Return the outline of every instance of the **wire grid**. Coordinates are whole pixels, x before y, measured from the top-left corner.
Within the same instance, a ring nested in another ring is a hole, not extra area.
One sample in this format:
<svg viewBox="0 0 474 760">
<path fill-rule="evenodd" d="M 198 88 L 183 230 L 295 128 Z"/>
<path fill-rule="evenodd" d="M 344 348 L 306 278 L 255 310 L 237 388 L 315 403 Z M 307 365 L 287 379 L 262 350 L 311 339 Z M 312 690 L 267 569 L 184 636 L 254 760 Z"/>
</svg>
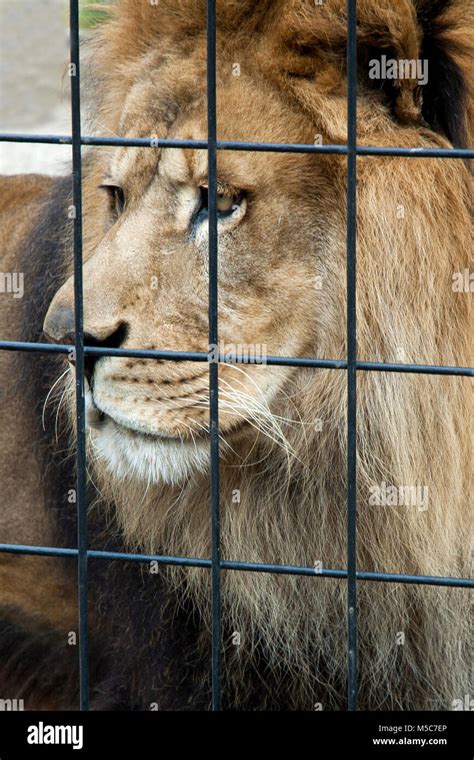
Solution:
<svg viewBox="0 0 474 760">
<path fill-rule="evenodd" d="M 347 360 L 324 360 L 312 358 L 269 356 L 265 360 L 269 365 L 334 369 L 347 371 L 347 570 L 321 569 L 317 576 L 347 580 L 347 704 L 350 711 L 357 710 L 357 582 L 364 581 L 474 588 L 474 579 L 358 571 L 356 563 L 356 458 L 357 370 L 459 376 L 474 376 L 474 368 L 357 361 L 356 305 L 356 182 L 357 156 L 388 156 L 469 159 L 474 158 L 474 149 L 434 149 L 358 146 L 356 129 L 357 69 L 356 0 L 347 0 L 347 60 L 348 82 L 347 113 L 348 122 L 347 145 L 317 145 L 229 141 L 217 141 L 216 90 L 216 0 L 207 0 L 207 82 L 208 140 L 159 139 L 159 147 L 208 149 L 209 269 L 209 345 L 218 345 L 218 245 L 216 204 L 217 182 L 217 150 L 227 150 L 347 155 L 347 256 L 346 273 L 347 295 Z M 156 139 L 81 136 L 79 26 L 78 0 L 70 0 L 70 62 L 75 73 L 71 78 L 72 136 L 14 134 L 0 133 L 0 141 L 72 145 L 73 202 L 75 207 L 74 230 L 75 370 L 77 438 L 77 501 L 78 535 L 77 548 L 67 548 L 6 544 L 0 544 L 0 552 L 42 556 L 77 557 L 78 574 L 80 710 L 89 710 L 88 573 L 88 558 L 157 563 L 210 569 L 212 581 L 212 709 L 221 710 L 221 610 L 220 577 L 221 570 L 314 576 L 314 567 L 230 561 L 222 560 L 220 551 L 218 397 L 218 361 L 209 362 L 210 402 L 210 493 L 212 552 L 211 559 L 91 550 L 87 548 L 84 356 L 115 356 L 183 361 L 208 362 L 209 354 L 202 352 L 194 352 L 108 348 L 84 346 L 82 272 L 82 145 L 109 146 L 156 147 Z M 71 345 L 0 341 L 0 350 L 70 353 Z M 238 355 L 225 357 L 226 362 L 246 363 L 250 360 Z"/>
</svg>

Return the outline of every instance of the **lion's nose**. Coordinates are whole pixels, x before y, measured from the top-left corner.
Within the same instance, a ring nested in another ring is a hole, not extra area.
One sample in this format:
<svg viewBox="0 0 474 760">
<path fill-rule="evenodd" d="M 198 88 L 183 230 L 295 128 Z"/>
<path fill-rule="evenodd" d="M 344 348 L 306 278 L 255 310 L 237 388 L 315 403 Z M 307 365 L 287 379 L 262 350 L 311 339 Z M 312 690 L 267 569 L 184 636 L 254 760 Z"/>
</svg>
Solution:
<svg viewBox="0 0 474 760">
<path fill-rule="evenodd" d="M 46 336 L 50 341 L 60 343 L 73 343 L 75 332 L 74 310 L 70 306 L 64 305 L 55 305 L 53 302 L 48 310 L 44 321 L 43 330 Z"/>
<path fill-rule="evenodd" d="M 75 329 L 74 310 L 69 306 L 60 304 L 55 305 L 54 300 L 49 309 L 44 322 L 43 330 L 48 339 L 53 342 L 71 344 L 75 342 Z M 125 323 L 117 323 L 108 326 L 102 325 L 95 329 L 85 322 L 84 327 L 84 344 L 91 346 L 118 348 L 122 345 L 126 338 L 128 327 Z M 85 356 L 84 368 L 87 379 L 91 384 L 95 364 L 99 356 Z"/>
<path fill-rule="evenodd" d="M 69 305 L 53 300 L 44 319 L 43 330 L 47 338 L 51 341 L 59 343 L 73 343 L 75 339 L 75 316 L 74 309 Z M 94 315 L 88 316 L 86 308 L 84 316 L 84 343 L 90 345 L 102 345 L 119 348 L 124 341 L 127 331 L 127 326 L 120 320 L 94 319 Z"/>
</svg>

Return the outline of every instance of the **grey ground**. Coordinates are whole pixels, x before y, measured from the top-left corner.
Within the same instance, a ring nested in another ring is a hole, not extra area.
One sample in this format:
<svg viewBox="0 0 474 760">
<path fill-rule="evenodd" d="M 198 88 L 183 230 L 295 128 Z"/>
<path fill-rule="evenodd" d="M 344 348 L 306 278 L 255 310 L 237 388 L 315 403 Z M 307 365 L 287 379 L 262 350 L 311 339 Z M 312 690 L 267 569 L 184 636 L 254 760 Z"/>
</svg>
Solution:
<svg viewBox="0 0 474 760">
<path fill-rule="evenodd" d="M 68 2 L 64 0 L 0 0 L 0 132 L 70 134 L 69 76 L 67 72 L 69 36 L 68 31 Z M 0 173 L 6 174 L 38 172 L 59 175 L 70 171 L 71 151 L 70 146 L 0 143 Z"/>
</svg>

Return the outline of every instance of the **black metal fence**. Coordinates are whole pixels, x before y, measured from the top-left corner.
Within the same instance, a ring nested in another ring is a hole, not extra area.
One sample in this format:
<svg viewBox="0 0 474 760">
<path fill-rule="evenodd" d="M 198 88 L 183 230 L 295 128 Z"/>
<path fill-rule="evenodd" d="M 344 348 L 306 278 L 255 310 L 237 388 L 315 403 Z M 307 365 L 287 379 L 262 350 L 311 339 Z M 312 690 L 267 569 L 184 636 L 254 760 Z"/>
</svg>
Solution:
<svg viewBox="0 0 474 760">
<path fill-rule="evenodd" d="M 74 222 L 74 263 L 77 453 L 77 494 L 78 548 L 64 548 L 8 544 L 0 544 L 0 552 L 45 556 L 78 557 L 80 706 L 83 711 L 89 709 L 88 602 L 87 574 L 89 558 L 144 562 L 154 561 L 166 565 L 190 566 L 210 569 L 212 578 L 212 702 L 214 711 L 221 709 L 221 625 L 220 570 L 314 576 L 314 567 L 253 563 L 222 560 L 220 552 L 219 487 L 218 388 L 218 362 L 209 360 L 208 353 L 90 347 L 84 345 L 82 278 L 82 181 L 81 150 L 83 145 L 110 146 L 157 147 L 157 139 L 82 136 L 81 132 L 78 0 L 70 0 L 70 53 L 74 74 L 71 78 L 72 136 L 0 134 L 0 141 L 72 145 Z M 210 401 L 211 503 L 212 554 L 211 559 L 87 550 L 84 361 L 85 356 L 122 356 L 179 361 L 209 362 Z M 169 148 L 199 148 L 208 150 L 209 268 L 209 345 L 218 345 L 218 248 L 216 202 L 217 174 L 217 150 L 226 150 L 334 154 L 347 155 L 347 360 L 268 356 L 265 361 L 270 365 L 334 369 L 347 371 L 347 570 L 326 569 L 318 570 L 319 577 L 347 579 L 347 662 L 348 710 L 357 710 L 357 581 L 364 581 L 474 588 L 474 581 L 466 578 L 421 576 L 358 570 L 356 566 L 356 448 L 357 370 L 460 376 L 474 376 L 474 368 L 358 361 L 356 323 L 356 178 L 357 156 L 386 156 L 467 159 L 474 159 L 474 150 L 452 149 L 393 148 L 357 146 L 356 123 L 357 73 L 356 0 L 347 0 L 348 35 L 347 40 L 348 97 L 347 104 L 348 124 L 347 145 L 323 145 L 254 143 L 217 140 L 216 102 L 216 0 L 207 0 L 207 60 L 208 140 L 159 139 L 159 146 Z M 0 341 L 0 350 L 70 353 L 70 345 Z M 226 361 L 245 363 L 244 357 L 227 356 Z"/>
</svg>

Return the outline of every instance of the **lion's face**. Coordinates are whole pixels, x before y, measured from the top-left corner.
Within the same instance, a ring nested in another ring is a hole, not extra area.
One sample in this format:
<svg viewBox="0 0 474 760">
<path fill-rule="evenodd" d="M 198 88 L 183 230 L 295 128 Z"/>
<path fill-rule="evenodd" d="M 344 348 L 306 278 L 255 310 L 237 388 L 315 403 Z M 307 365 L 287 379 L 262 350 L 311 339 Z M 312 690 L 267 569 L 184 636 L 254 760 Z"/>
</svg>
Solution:
<svg viewBox="0 0 474 760">
<path fill-rule="evenodd" d="M 339 173 L 337 161 L 306 156 L 227 151 L 218 157 L 219 351 L 224 354 L 242 354 L 251 364 L 219 366 L 222 435 L 232 444 L 232 436 L 252 432 L 252 418 L 256 409 L 271 408 L 290 371 L 263 365 L 267 354 L 287 356 L 314 355 L 318 345 L 318 331 L 328 312 L 318 286 L 337 252 L 327 244 L 344 230 L 337 208 Z M 84 269 L 84 328 L 87 342 L 134 348 L 208 352 L 208 203 L 207 150 L 121 148 L 111 152 L 93 193 L 103 213 L 103 234 L 88 254 Z M 88 417 L 98 449 L 118 471 L 134 469 L 140 476 L 175 479 L 208 462 L 209 364 L 112 357 L 103 357 L 89 367 Z M 275 140 L 273 125 L 284 125 L 287 137 L 294 142 L 312 141 L 312 127 L 291 115 L 273 95 L 231 76 L 218 102 L 221 136 L 230 139 L 237 124 L 245 139 Z M 122 118 L 123 135 L 141 134 L 154 135 L 157 128 L 150 92 L 145 105 L 143 87 L 129 96 Z M 204 98 L 194 96 L 166 131 L 167 138 L 207 138 Z M 49 335 L 63 340 L 72 317 L 73 278 L 56 293 L 44 326 Z M 263 112 L 271 116 L 267 133 L 261 134 L 260 121 Z"/>
<path fill-rule="evenodd" d="M 239 436 L 274 435 L 277 416 L 296 415 L 281 405 L 296 369 L 264 365 L 265 355 L 345 357 L 345 224 L 346 160 L 344 156 L 231 151 L 218 151 L 218 226 L 219 346 L 208 347 L 208 183 L 206 150 L 145 148 L 94 149 L 85 172 L 84 328 L 87 341 L 116 347 L 241 354 L 255 361 L 247 365 L 219 365 L 220 431 L 230 451 Z M 218 137 L 223 140 L 330 144 L 346 142 L 345 23 L 335 21 L 333 2 L 301 19 L 301 29 L 282 42 L 287 25 L 269 21 L 269 35 L 230 37 L 218 57 Z M 206 363 L 107 357 L 87 362 L 89 422 L 95 449 L 117 474 L 135 474 L 142 480 L 177 482 L 208 463 L 209 369 Z M 418 221 L 426 213 L 419 187 L 428 193 L 440 182 L 436 163 L 417 164 L 417 184 L 412 182 L 411 165 L 359 160 L 359 229 L 360 347 L 368 359 L 399 360 L 400 335 L 390 335 L 393 319 L 382 328 L 397 286 L 397 272 L 381 274 L 387 246 L 404 253 L 407 268 L 415 265 L 426 242 L 420 238 Z M 205 33 L 189 37 L 177 25 L 175 41 L 163 44 L 168 53 L 121 50 L 123 83 L 117 68 L 106 89 L 107 133 L 161 138 L 206 139 L 207 131 Z M 363 58 L 374 54 L 371 45 L 373 18 L 368 12 L 360 53 L 361 65 L 358 140 L 370 145 L 447 146 L 449 141 L 430 129 L 421 109 L 422 99 L 410 80 L 400 80 L 389 94 L 370 81 Z M 55 295 L 45 321 L 45 333 L 59 342 L 73 335 L 73 277 Z M 400 10 L 399 55 L 409 58 L 418 55 L 418 37 L 413 35 L 414 17 L 406 20 Z M 385 35 L 392 35 L 392 5 L 378 9 L 387 15 Z M 450 165 L 457 182 L 464 182 L 465 169 Z M 404 223 L 397 215 L 400 207 L 411 211 Z M 450 242 L 454 259 L 463 243 Z M 310 46 L 305 42 L 310 22 L 314 39 Z M 439 204 L 442 193 L 427 202 L 427 208 Z M 160 24 L 171 20 L 165 9 Z M 374 40 L 381 44 L 377 25 Z M 416 350 L 413 341 L 404 350 Z"/>
</svg>

